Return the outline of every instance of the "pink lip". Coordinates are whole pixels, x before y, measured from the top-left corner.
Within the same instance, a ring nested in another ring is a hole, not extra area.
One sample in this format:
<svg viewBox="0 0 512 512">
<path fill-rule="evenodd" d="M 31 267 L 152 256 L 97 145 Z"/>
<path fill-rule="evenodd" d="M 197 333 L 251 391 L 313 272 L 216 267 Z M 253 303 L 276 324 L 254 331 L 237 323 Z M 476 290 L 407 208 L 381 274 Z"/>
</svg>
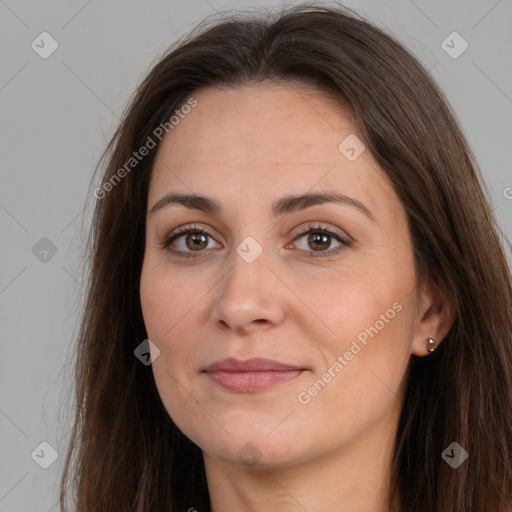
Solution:
<svg viewBox="0 0 512 512">
<path fill-rule="evenodd" d="M 263 358 L 255 358 L 243 361 L 232 358 L 228 358 L 216 362 L 207 367 L 204 371 L 212 381 L 221 386 L 232 391 L 243 392 L 250 392 L 262 390 L 290 380 L 302 374 L 304 370 L 303 368 L 294 367 L 277 361 Z"/>
</svg>

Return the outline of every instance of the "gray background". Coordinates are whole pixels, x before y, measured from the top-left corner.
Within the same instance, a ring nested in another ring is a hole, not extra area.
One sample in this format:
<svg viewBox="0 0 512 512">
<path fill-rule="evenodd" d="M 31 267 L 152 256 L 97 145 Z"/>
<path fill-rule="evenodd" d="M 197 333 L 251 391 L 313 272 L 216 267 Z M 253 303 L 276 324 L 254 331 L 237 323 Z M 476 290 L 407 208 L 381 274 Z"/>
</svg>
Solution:
<svg viewBox="0 0 512 512">
<path fill-rule="evenodd" d="M 0 0 L 0 153 L 1 157 L 0 224 L 2 235 L 0 277 L 0 324 L 1 328 L 0 377 L 0 512 L 57 510 L 57 495 L 68 431 L 64 420 L 69 411 L 64 401 L 71 390 L 66 363 L 71 358 L 83 272 L 80 258 L 91 209 L 91 177 L 100 155 L 117 124 L 127 100 L 141 79 L 170 43 L 188 31 L 198 21 L 217 10 L 236 7 L 279 6 L 285 3 L 213 0 L 40 2 Z M 343 2 L 397 37 L 429 68 L 449 99 L 484 172 L 495 212 L 509 239 L 512 232 L 512 64 L 512 1 L 439 1 L 381 0 Z M 30 46 L 43 30 L 51 34 L 60 46 L 48 59 L 42 59 Z M 43 440 L 55 448 L 60 455 L 48 469 L 42 469 L 30 456 Z M 455 30 L 470 44 L 467 50 L 455 60 L 440 45 Z M 58 251 L 54 255 L 40 252 L 48 243 L 48 238 Z"/>
</svg>

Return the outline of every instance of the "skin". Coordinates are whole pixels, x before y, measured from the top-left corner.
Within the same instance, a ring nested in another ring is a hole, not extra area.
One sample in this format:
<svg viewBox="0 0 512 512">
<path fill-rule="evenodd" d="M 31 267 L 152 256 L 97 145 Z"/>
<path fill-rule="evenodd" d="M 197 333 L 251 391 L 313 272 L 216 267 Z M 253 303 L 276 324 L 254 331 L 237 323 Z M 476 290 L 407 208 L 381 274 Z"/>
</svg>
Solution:
<svg viewBox="0 0 512 512">
<path fill-rule="evenodd" d="M 312 88 L 295 84 L 259 83 L 233 88 L 210 88 L 194 93 L 197 104 L 165 137 L 157 153 L 149 190 L 145 255 L 141 278 L 141 305 L 149 339 L 161 350 L 151 367 L 164 406 L 180 430 L 202 449 L 213 511 L 314 511 L 386 512 L 390 461 L 405 389 L 407 364 L 411 354 L 428 356 L 424 340 L 430 336 L 440 343 L 454 322 L 449 303 L 428 283 L 418 300 L 412 248 L 405 211 L 388 180 L 367 149 L 351 162 L 337 148 L 348 135 L 357 133 L 347 113 L 333 99 Z M 262 391 L 247 393 L 230 392 L 213 383 L 201 369 L 215 361 L 229 356 L 244 359 L 262 356 L 305 368 L 299 377 Z M 338 192 L 362 202 L 376 219 L 372 220 L 352 206 L 332 203 L 320 204 L 276 218 L 271 213 L 271 204 L 285 195 L 321 191 Z M 173 203 L 150 214 L 152 206 L 169 192 L 193 193 L 218 199 L 223 210 L 215 215 Z M 402 309 L 367 341 L 340 372 L 331 369 L 361 332 L 373 325 L 397 302 Z M 212 234 L 195 242 L 184 234 L 165 249 L 159 243 L 178 227 L 192 224 Z M 250 235 L 264 251 L 250 264 L 235 249 Z M 320 224 L 352 244 L 344 247 L 332 234 L 324 241 L 308 240 L 307 226 Z M 306 404 L 297 399 L 330 369 L 335 376 Z M 190 259 L 171 254 L 170 249 L 194 254 Z M 240 449 L 253 457 L 248 463 L 239 458 Z"/>
</svg>

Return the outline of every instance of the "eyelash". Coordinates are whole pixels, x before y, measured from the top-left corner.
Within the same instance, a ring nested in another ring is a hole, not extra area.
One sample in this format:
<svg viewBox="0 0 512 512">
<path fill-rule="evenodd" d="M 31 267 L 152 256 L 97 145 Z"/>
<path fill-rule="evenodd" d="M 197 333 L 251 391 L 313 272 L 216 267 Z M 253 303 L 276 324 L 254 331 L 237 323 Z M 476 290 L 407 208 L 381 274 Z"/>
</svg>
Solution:
<svg viewBox="0 0 512 512">
<path fill-rule="evenodd" d="M 309 253 L 307 257 L 319 258 L 332 256 L 351 246 L 351 242 L 341 238 L 341 237 L 324 226 L 308 224 L 308 226 L 294 237 L 294 241 L 311 232 L 325 234 L 336 239 L 341 245 L 334 249 L 327 251 L 322 251 L 318 252 L 314 251 L 303 251 Z M 184 226 L 177 229 L 176 232 L 166 236 L 159 244 L 161 248 L 165 249 L 179 237 L 191 233 L 198 233 L 214 238 L 206 229 L 191 225 L 193 226 Z M 168 249 L 171 253 L 181 257 L 189 258 L 190 257 L 201 257 L 201 254 L 194 254 L 195 251 L 187 251 L 185 252 Z M 201 253 L 205 251 L 198 251 L 198 253 Z"/>
</svg>

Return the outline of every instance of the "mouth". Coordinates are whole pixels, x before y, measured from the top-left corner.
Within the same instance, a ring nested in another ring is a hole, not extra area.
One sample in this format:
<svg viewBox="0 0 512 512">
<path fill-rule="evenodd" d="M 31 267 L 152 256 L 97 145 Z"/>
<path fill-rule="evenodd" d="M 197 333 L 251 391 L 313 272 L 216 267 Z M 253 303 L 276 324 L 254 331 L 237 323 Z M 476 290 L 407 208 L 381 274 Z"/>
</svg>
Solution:
<svg viewBox="0 0 512 512">
<path fill-rule="evenodd" d="M 203 370 L 211 381 L 223 388 L 231 391 L 245 393 L 260 391 L 289 381 L 298 377 L 306 371 L 306 369 L 286 364 L 273 360 L 261 358 L 255 358 L 244 361 L 237 360 L 233 358 L 228 358 L 214 363 Z"/>
</svg>

